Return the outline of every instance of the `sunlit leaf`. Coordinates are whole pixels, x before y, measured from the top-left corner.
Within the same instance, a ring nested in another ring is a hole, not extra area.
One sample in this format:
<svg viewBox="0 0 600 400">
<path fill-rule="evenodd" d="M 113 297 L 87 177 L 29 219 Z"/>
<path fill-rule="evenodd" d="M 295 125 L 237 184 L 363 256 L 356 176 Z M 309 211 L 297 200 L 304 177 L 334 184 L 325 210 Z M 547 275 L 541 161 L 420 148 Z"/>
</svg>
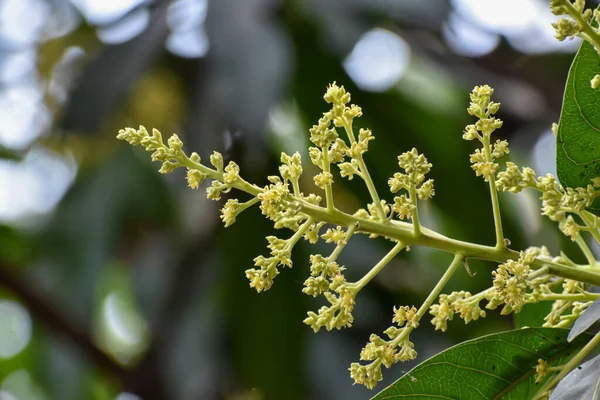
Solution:
<svg viewBox="0 0 600 400">
<path fill-rule="evenodd" d="M 416 367 L 376 396 L 374 400 L 393 399 L 427 399 L 442 398 L 468 400 L 473 399 L 499 399 L 509 395 L 511 400 L 530 399 L 542 385 L 535 383 L 535 367 L 540 359 L 544 359 L 551 365 L 563 363 L 589 340 L 589 334 L 582 335 L 572 342 L 566 342 L 568 330 L 553 328 L 526 328 L 485 336 L 464 342 L 436 355 Z"/>
<path fill-rule="evenodd" d="M 600 99 L 600 91 L 592 89 L 590 85 L 591 79 L 600 72 L 600 58 L 590 43 L 583 42 L 571 66 L 566 85 L 557 136 L 557 174 L 562 185 L 566 187 L 585 187 L 590 184 L 592 179 L 600 175 L 600 110 L 598 106 Z M 600 201 L 596 200 L 589 210 L 600 215 Z"/>
</svg>

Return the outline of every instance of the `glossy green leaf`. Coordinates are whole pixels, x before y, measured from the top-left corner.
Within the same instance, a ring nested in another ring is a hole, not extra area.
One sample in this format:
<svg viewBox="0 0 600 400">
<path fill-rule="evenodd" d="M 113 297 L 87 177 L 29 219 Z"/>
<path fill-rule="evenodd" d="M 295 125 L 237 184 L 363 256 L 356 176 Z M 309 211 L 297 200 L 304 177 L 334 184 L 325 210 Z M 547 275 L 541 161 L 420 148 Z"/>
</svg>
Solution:
<svg viewBox="0 0 600 400">
<path fill-rule="evenodd" d="M 557 174 L 562 185 L 566 187 L 585 187 L 590 184 L 592 179 L 600 175 L 600 107 L 600 91 L 591 88 L 590 81 L 595 75 L 600 73 L 600 59 L 597 53 L 589 43 L 583 42 L 571 66 L 566 85 L 557 136 Z M 600 215 L 600 202 L 598 198 L 589 210 Z"/>
<path fill-rule="evenodd" d="M 553 328 L 527 328 L 485 336 L 464 342 L 434 356 L 419 365 L 374 397 L 374 400 L 393 399 L 458 399 L 462 400 L 501 399 L 523 400 L 531 398 L 541 385 L 535 385 L 535 367 L 540 358 L 548 361 L 550 365 L 562 364 L 589 340 L 590 335 L 583 334 L 569 344 L 567 340 L 568 330 Z"/>
<path fill-rule="evenodd" d="M 516 328 L 537 327 L 541 327 L 545 323 L 544 318 L 551 312 L 552 306 L 552 302 L 539 302 L 537 303 L 529 303 L 524 306 L 522 310 L 518 314 L 514 314 L 514 322 Z"/>
</svg>

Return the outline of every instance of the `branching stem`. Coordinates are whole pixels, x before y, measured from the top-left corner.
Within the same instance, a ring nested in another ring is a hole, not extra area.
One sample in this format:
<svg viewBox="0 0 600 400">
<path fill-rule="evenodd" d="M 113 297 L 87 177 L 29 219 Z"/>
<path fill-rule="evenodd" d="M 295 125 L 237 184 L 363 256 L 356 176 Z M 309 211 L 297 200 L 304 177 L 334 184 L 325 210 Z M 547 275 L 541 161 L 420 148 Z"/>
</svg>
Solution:
<svg viewBox="0 0 600 400">
<path fill-rule="evenodd" d="M 464 257 L 461 253 L 456 253 L 450 265 L 420 307 L 417 312 L 417 317 L 419 321 L 425 316 L 431 306 L 435 301 L 453 275 L 462 265 Z M 407 326 L 403 330 L 400 336 L 394 340 L 394 344 L 399 344 L 411 333 L 414 328 Z"/>
<path fill-rule="evenodd" d="M 584 20 L 580 12 L 575 9 L 570 1 L 564 1 L 563 4 L 568 10 L 567 14 L 573 18 L 579 25 L 582 31 L 578 36 L 592 44 L 599 55 L 600 55 L 600 35 L 590 26 L 588 22 Z"/>
<path fill-rule="evenodd" d="M 447 283 L 453 275 L 462 264 L 464 257 L 462 253 L 456 253 L 454 258 L 450 265 L 430 293 L 419 309 L 417 313 L 418 318 L 421 319 L 427 312 Z"/>
<path fill-rule="evenodd" d="M 600 243 L 600 232 L 597 228 L 596 222 L 598 218 L 594 215 L 586 211 L 582 211 L 584 212 L 579 213 L 580 216 L 588 228 L 594 228 L 589 230 L 589 231 L 592 236 L 599 245 Z"/>
<path fill-rule="evenodd" d="M 367 167 L 363 159 L 362 155 L 359 154 L 356 158 L 359 166 L 359 171 L 368 189 L 370 195 L 375 205 L 377 212 L 378 217 L 382 223 L 386 223 L 387 219 L 380 199 L 376 189 L 368 171 Z M 353 132 L 352 122 L 351 121 L 343 125 L 348 136 L 351 145 L 357 142 Z"/>
<path fill-rule="evenodd" d="M 502 247 L 494 247 L 466 242 L 450 238 L 424 227 L 421 227 L 421 236 L 415 238 L 412 224 L 400 221 L 391 221 L 384 223 L 367 220 L 343 212 L 337 209 L 331 210 L 307 202 L 290 195 L 288 202 L 300 205 L 302 213 L 312 217 L 316 220 L 347 227 L 355 223 L 359 224 L 358 232 L 378 235 L 401 242 L 407 245 L 420 245 L 454 253 L 461 253 L 466 258 L 473 258 L 502 263 L 509 259 L 518 259 L 519 252 Z M 585 270 L 545 260 L 535 260 L 531 265 L 535 270 L 547 265 L 550 274 L 565 278 L 600 286 L 600 274 L 589 270 Z M 223 182 L 223 173 L 192 161 L 188 158 L 183 158 L 180 162 L 187 167 L 199 170 L 210 178 Z M 232 187 L 256 196 L 265 190 L 240 178 L 233 183 Z"/>
<path fill-rule="evenodd" d="M 328 258 L 328 262 L 336 261 L 339 255 L 348 243 L 350 239 L 358 227 L 358 223 L 355 223 L 350 225 L 347 230 L 345 240 L 341 243 L 339 243 L 331 254 Z"/>
<path fill-rule="evenodd" d="M 410 197 L 410 200 L 414 207 L 411 218 L 412 220 L 414 231 L 414 236 L 418 238 L 421 234 L 421 227 L 420 225 L 417 204 L 417 197 L 416 188 L 412 184 L 409 190 Z"/>
<path fill-rule="evenodd" d="M 503 229 L 501 219 L 501 215 L 495 179 L 495 177 L 490 177 L 489 180 L 490 193 L 491 197 L 494 220 L 495 229 L 496 235 L 496 248 L 501 249 L 507 248 L 504 241 Z M 490 138 L 489 135 L 484 135 L 482 142 L 486 162 L 492 163 L 493 161 L 491 150 Z"/>
<path fill-rule="evenodd" d="M 398 242 L 371 270 L 358 281 L 350 285 L 353 291 L 358 292 L 380 272 L 400 251 L 406 247 L 405 243 Z"/>
<path fill-rule="evenodd" d="M 333 211 L 334 209 L 333 196 L 332 183 L 327 184 L 325 189 L 326 195 L 326 203 L 328 211 Z M 330 166 L 328 150 L 328 146 L 322 147 L 323 153 L 323 169 L 324 173 L 330 174 Z"/>
<path fill-rule="evenodd" d="M 583 302 L 590 301 L 594 301 L 599 298 L 600 298 L 600 294 L 594 293 L 551 293 L 547 294 L 542 294 L 540 297 L 540 301 L 554 301 L 559 300 L 572 301 Z"/>
<path fill-rule="evenodd" d="M 596 260 L 595 257 L 587 244 L 585 240 L 581 235 L 582 234 L 577 233 L 575 236 L 575 241 L 585 256 L 588 262 L 590 267 L 592 267 L 596 264 Z"/>
<path fill-rule="evenodd" d="M 551 379 L 546 382 L 538 392 L 534 398 L 534 400 L 538 400 L 543 398 L 547 391 L 552 389 L 571 371 L 579 365 L 580 365 L 584 358 L 593 351 L 600 342 L 600 333 L 597 333 L 571 360 L 563 366 L 560 372 Z"/>
</svg>

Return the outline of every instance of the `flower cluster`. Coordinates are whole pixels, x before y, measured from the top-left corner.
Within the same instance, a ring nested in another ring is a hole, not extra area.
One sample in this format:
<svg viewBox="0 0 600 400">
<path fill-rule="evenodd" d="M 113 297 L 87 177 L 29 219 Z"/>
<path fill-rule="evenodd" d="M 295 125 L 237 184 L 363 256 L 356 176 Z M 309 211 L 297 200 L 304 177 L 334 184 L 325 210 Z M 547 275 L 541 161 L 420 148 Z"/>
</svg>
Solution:
<svg viewBox="0 0 600 400">
<path fill-rule="evenodd" d="M 375 334 L 372 334 L 369 339 L 369 343 L 363 348 L 360 355 L 360 359 L 364 361 L 372 361 L 366 365 L 362 365 L 358 363 L 353 363 L 350 368 L 351 376 L 357 383 L 362 384 L 369 388 L 373 388 L 382 379 L 382 373 L 381 369 L 382 365 L 389 369 L 394 364 L 398 362 L 410 361 L 416 358 L 417 354 L 414 349 L 414 345 L 409 339 L 409 333 L 419 325 L 419 318 L 416 307 L 403 306 L 398 309 L 394 308 L 394 316 L 393 321 L 397 326 L 392 325 L 383 332 L 390 340 L 386 340 Z"/>
<path fill-rule="evenodd" d="M 493 310 L 500 305 L 505 304 L 501 312 L 503 315 L 515 312 L 520 312 L 526 300 L 526 291 L 529 283 L 528 278 L 531 271 L 530 265 L 535 259 L 535 253 L 527 252 L 521 252 L 520 256 L 518 260 L 508 260 L 504 264 L 499 265 L 498 269 L 491 273 L 494 277 L 492 289 L 487 293 L 486 297 L 489 302 L 486 308 Z"/>
<path fill-rule="evenodd" d="M 161 132 L 156 129 L 152 129 L 152 135 L 151 137 L 145 127 L 140 126 L 138 130 L 131 128 L 127 128 L 123 129 L 118 132 L 117 138 L 125 141 L 132 145 L 141 145 L 148 151 L 152 151 L 152 161 L 156 161 L 163 162 L 159 172 L 164 173 L 169 173 L 181 165 L 183 159 L 187 158 L 183 152 L 183 143 L 177 135 L 173 134 L 168 140 L 168 147 L 164 145 Z M 194 152 L 192 156 L 196 162 L 200 162 L 200 157 Z M 202 174 L 197 174 L 198 180 L 201 180 Z"/>
<path fill-rule="evenodd" d="M 539 358 L 541 359 L 538 359 L 538 363 L 535 368 L 536 373 L 535 374 L 535 383 L 538 384 L 542 382 L 546 377 L 548 373 L 548 366 L 547 362 L 543 359 Z"/>
<path fill-rule="evenodd" d="M 223 169 L 223 159 L 220 153 L 214 152 L 210 158 L 211 164 L 215 167 L 217 171 L 223 174 L 223 181 L 213 180 L 211 186 L 207 187 L 207 198 L 216 201 L 220 200 L 223 193 L 229 193 L 234 185 L 240 178 L 240 168 L 236 163 L 232 161 Z"/>
<path fill-rule="evenodd" d="M 352 126 L 353 119 L 362 115 L 361 108 L 353 104 L 349 106 L 350 94 L 334 82 L 327 89 L 324 99 L 333 107 L 319 119 L 318 124 L 313 126 L 310 130 L 310 141 L 318 147 L 309 147 L 309 153 L 312 163 L 323 171 L 314 177 L 314 182 L 319 188 L 326 190 L 333 182 L 333 176 L 330 170 L 330 164 L 338 164 L 342 176 L 352 179 L 355 174 L 364 177 L 359 160 L 368 148 L 368 142 L 374 138 L 370 130 L 360 129 L 358 142 L 355 140 L 353 134 L 349 137 L 350 141 L 350 147 L 339 137 L 336 128 L 341 126 L 347 129 Z M 344 162 L 347 156 L 351 158 L 351 162 Z"/>
<path fill-rule="evenodd" d="M 571 39 L 582 34 L 582 31 L 587 24 L 589 27 L 593 17 L 598 23 L 599 15 L 596 9 L 593 13 L 591 9 L 585 9 L 585 0 L 576 0 L 572 1 L 568 0 L 550 0 L 550 7 L 553 14 L 558 15 L 568 15 L 574 18 L 561 18 L 552 25 L 556 32 L 555 37 L 557 40 L 562 41 L 568 38 Z"/>
<path fill-rule="evenodd" d="M 363 155 L 368 149 L 368 142 L 375 139 L 370 129 L 359 129 L 358 141 L 352 143 L 351 147 L 346 149 L 346 153 L 350 158 L 350 162 L 340 162 L 338 166 L 340 170 L 340 176 L 345 177 L 352 181 L 354 174 L 366 180 L 365 174 L 361 170 L 361 162 Z"/>
<path fill-rule="evenodd" d="M 486 309 L 493 310 L 503 304 L 502 314 L 516 313 L 520 312 L 524 304 L 538 302 L 543 294 L 552 292 L 546 285 L 549 278 L 545 273 L 533 272 L 530 266 L 536 259 L 552 261 L 546 248 L 531 248 L 521 253 L 517 260 L 509 259 L 491 273 L 494 278 L 492 287 L 477 294 L 473 295 L 469 292 L 463 291 L 453 292 L 449 295 L 443 294 L 439 297 L 438 304 L 432 305 L 429 312 L 433 317 L 431 322 L 436 330 L 447 331 L 447 321 L 451 321 L 456 313 L 467 323 L 486 316 L 486 312 L 479 307 L 482 300 L 487 300 Z"/>
<path fill-rule="evenodd" d="M 562 41 L 576 37 L 580 37 L 592 44 L 600 56 L 600 30 L 597 28 L 600 24 L 600 11 L 597 10 L 585 9 L 585 0 L 550 0 L 550 7 L 553 14 L 559 16 L 564 14 L 571 18 L 561 18 L 556 22 L 551 24 L 555 31 L 555 38 Z M 600 75 L 596 74 L 590 81 L 590 86 L 594 89 L 600 88 Z"/>
<path fill-rule="evenodd" d="M 352 126 L 354 119 L 362 115 L 361 108 L 350 103 L 350 94 L 334 83 L 328 87 L 323 99 L 332 106 L 310 130 L 309 158 L 320 170 L 313 178 L 315 185 L 325 192 L 325 206 L 320 195 L 303 193 L 299 185 L 303 169 L 300 153 L 281 154 L 279 176 L 268 176 L 268 184 L 260 186 L 249 183 L 242 178 L 239 167 L 233 160 L 226 164 L 221 154 L 214 152 L 209 159 L 210 166 L 202 164 L 199 154 L 185 155 L 180 137 L 173 135 L 164 143 L 160 132 L 154 128 L 151 136 L 144 127 L 122 129 L 117 137 L 133 145 L 140 145 L 152 152 L 152 160 L 162 162 L 160 173 L 168 173 L 179 167 L 187 169 L 187 182 L 192 189 L 199 189 L 207 179 L 206 191 L 208 199 L 219 200 L 226 194 L 227 200 L 221 210 L 221 219 L 226 227 L 233 225 L 240 213 L 257 203 L 263 215 L 273 222 L 275 229 L 286 228 L 292 231 L 291 237 L 267 236 L 269 255 L 254 258 L 254 267 L 245 271 L 251 287 L 260 292 L 270 289 L 281 268 L 292 267 L 292 250 L 301 239 L 313 244 L 321 240 L 334 246 L 329 255 L 315 254 L 310 255 L 310 275 L 304 282 L 303 292 L 314 297 L 323 295 L 328 303 L 314 312 L 309 312 L 304 322 L 315 331 L 341 329 L 352 325 L 356 295 L 401 251 L 409 249 L 408 245 L 427 245 L 454 252 L 455 259 L 420 308 L 404 306 L 394 309 L 393 325 L 383 332 L 385 336 L 371 335 L 359 358 L 368 364 L 353 363 L 349 370 L 354 381 L 372 389 L 382 378 L 382 365 L 389 369 L 395 362 L 413 360 L 417 356 L 409 336 L 429 309 L 435 329 L 445 331 L 448 323 L 456 315 L 467 323 L 487 316 L 479 304 L 487 299 L 486 309 L 494 309 L 503 304 L 502 314 L 521 311 L 524 304 L 542 301 L 554 301 L 552 311 L 546 318 L 546 326 L 566 326 L 574 321 L 597 296 L 586 292 L 586 285 L 568 278 L 580 267 L 565 256 L 552 257 L 546 248 L 532 248 L 518 254 L 508 249 L 502 230 L 497 189 L 517 193 L 526 188 L 533 188 L 541 192 L 543 214 L 558 222 L 562 231 L 576 241 L 588 259 L 588 271 L 598 264 L 581 235 L 582 231 L 597 230 L 597 218 L 586 211 L 597 196 L 598 178 L 585 188 L 563 188 L 552 175 L 537 178 L 533 170 L 508 162 L 504 171 L 498 172 L 497 160 L 509 153 L 508 142 L 501 140 L 491 141 L 491 134 L 503 124 L 494 116 L 501 105 L 490 100 L 494 90 L 487 85 L 474 87 L 468 112 L 479 120 L 465 128 L 463 139 L 478 140 L 482 145 L 470 157 L 473 170 L 490 184 L 497 242 L 495 247 L 474 244 L 453 239 L 420 227 L 417 201 L 430 199 L 435 193 L 432 179 L 425 179 L 432 166 L 415 148 L 398 156 L 398 165 L 402 170 L 387 180 L 391 193 L 406 192 L 394 197 L 392 204 L 379 197 L 363 159 L 374 136 L 369 129 L 359 129 L 356 136 Z M 395 243 L 394 248 L 357 282 L 348 282 L 344 276 L 345 266 L 338 264 L 338 257 L 355 233 L 368 234 L 371 239 L 381 236 Z M 492 287 L 475 294 L 464 290 L 440 295 L 443 287 L 467 258 L 482 258 L 501 263 L 493 273 Z M 351 215 L 341 211 L 334 206 L 332 164 L 337 164 L 341 177 L 352 179 L 357 175 L 366 185 L 372 200 Z M 579 10 L 582 2 L 552 1 L 555 11 Z M 229 194 L 233 188 L 251 195 L 250 200 L 243 202 Z M 337 134 L 341 127 L 346 134 L 344 140 Z M 538 375 L 544 375 L 544 365 L 540 363 Z M 557 287 L 562 284 L 563 292 L 557 294 Z M 567 27 L 562 27 L 563 35 L 569 33 Z M 591 16 L 582 13 L 588 22 Z M 402 221 L 410 218 L 412 225 Z M 395 213 L 400 221 L 392 220 Z M 431 305 L 439 297 L 438 304 Z"/>
<path fill-rule="evenodd" d="M 304 283 L 303 292 L 312 296 L 315 297 L 337 286 L 337 282 L 342 281 L 342 272 L 344 268 L 338 265 L 337 262 L 333 261 L 318 254 L 314 254 L 310 256 L 310 269 L 311 275 Z"/>
<path fill-rule="evenodd" d="M 270 184 L 264 187 L 262 192 L 256 196 L 260 201 L 260 208 L 263 214 L 272 221 L 277 229 L 285 227 L 295 230 L 297 229 L 300 221 L 306 218 L 304 214 L 298 212 L 300 211 L 298 204 L 294 207 L 293 201 L 290 205 L 289 198 L 290 198 L 289 185 L 283 181 L 279 176 L 268 176 Z"/>
<path fill-rule="evenodd" d="M 432 164 L 428 162 L 424 155 L 420 154 L 415 148 L 398 156 L 398 163 L 405 173 L 396 172 L 388 181 L 391 193 L 396 193 L 401 190 L 408 190 L 408 196 L 405 194 L 394 197 L 394 204 L 392 210 L 398 215 L 399 219 L 413 218 L 413 215 L 417 207 L 417 197 L 422 200 L 430 199 L 435 193 L 432 179 L 425 181 L 425 175 L 430 171 Z"/>
<path fill-rule="evenodd" d="M 269 236 L 265 239 L 269 242 L 268 247 L 270 250 L 270 257 L 259 256 L 254 259 L 255 266 L 259 269 L 249 269 L 245 271 L 247 277 L 250 281 L 250 286 L 260 292 L 268 289 L 272 286 L 274 278 L 279 274 L 278 266 L 283 266 L 292 267 L 291 253 L 294 246 L 305 234 L 313 224 L 313 220 L 310 218 L 299 227 L 292 237 L 286 240 L 278 238 L 274 236 Z"/>
<path fill-rule="evenodd" d="M 530 168 L 522 168 L 520 171 L 517 165 L 511 162 L 507 162 L 505 170 L 498 173 L 496 183 L 499 190 L 513 193 L 517 193 L 521 191 L 525 188 L 532 188 L 541 192 L 542 210 L 542 215 L 546 215 L 552 220 L 560 223 L 561 230 L 568 236 L 574 239 L 580 228 L 571 217 L 566 214 L 570 213 L 578 215 L 591 205 L 598 195 L 593 184 L 589 184 L 586 188 L 570 188 L 564 189 L 560 184 L 555 177 L 549 174 L 535 178 L 535 172 Z"/>
<path fill-rule="evenodd" d="M 483 295 L 473 296 L 469 291 L 459 291 L 453 292 L 449 295 L 443 294 L 439 296 L 439 303 L 430 307 L 429 313 L 434 316 L 431 321 L 436 330 L 440 330 L 444 332 L 447 330 L 447 322 L 452 320 L 456 312 L 467 324 L 470 322 L 486 316 L 486 312 L 480 308 L 479 303 L 483 299 Z"/>
<path fill-rule="evenodd" d="M 359 218 L 368 220 L 374 222 L 379 221 L 378 212 L 378 208 L 375 203 L 368 203 L 366 209 L 359 209 L 352 215 Z M 380 206 L 386 216 L 390 214 L 391 210 L 390 206 L 386 200 L 380 200 Z M 369 238 L 375 238 L 379 235 L 370 235 Z"/>
<path fill-rule="evenodd" d="M 552 310 L 545 318 L 544 327 L 564 327 L 569 325 L 577 319 L 592 303 L 592 301 L 557 300 L 552 305 Z M 585 293 L 584 286 L 582 283 L 574 280 L 567 279 L 562 282 L 562 295 L 568 295 L 581 294 Z M 568 312 L 569 310 L 571 314 L 564 314 Z"/>
<path fill-rule="evenodd" d="M 343 273 L 344 267 L 338 265 L 336 261 L 338 256 L 346 245 L 356 229 L 358 225 L 351 225 L 345 232 L 339 225 L 334 229 L 330 228 L 320 237 L 328 243 L 335 243 L 336 247 L 328 258 L 318 254 L 310 255 L 310 268 L 311 276 L 305 281 L 303 292 L 314 297 L 323 294 L 331 306 L 322 306 L 317 313 L 308 312 L 308 317 L 303 321 L 316 332 L 323 326 L 328 330 L 350 327 L 353 321 L 352 313 L 354 306 L 354 298 L 357 291 L 353 286 L 347 283 Z"/>
<path fill-rule="evenodd" d="M 498 140 L 491 146 L 490 136 L 494 131 L 502 126 L 502 121 L 492 116 L 499 110 L 500 104 L 490 100 L 494 90 L 488 86 L 484 85 L 475 87 L 470 95 L 471 101 L 469 108 L 467 110 L 469 114 L 474 116 L 480 119 L 474 124 L 468 125 L 465 129 L 462 137 L 466 140 L 478 140 L 483 144 L 483 149 L 477 149 L 470 155 L 470 161 L 477 176 L 483 176 L 484 180 L 487 181 L 494 179 L 496 172 L 499 167 L 495 160 L 509 153 L 508 142 L 505 140 Z"/>
<path fill-rule="evenodd" d="M 353 320 L 352 312 L 354 308 L 356 292 L 349 285 L 342 274 L 338 273 L 329 280 L 328 287 L 329 291 L 324 291 L 323 294 L 331 306 L 322 306 L 317 313 L 309 311 L 307 317 L 303 322 L 311 327 L 315 332 L 319 331 L 321 327 L 325 327 L 328 331 L 352 326 Z M 305 292 L 308 293 L 313 291 L 309 289 Z"/>
</svg>

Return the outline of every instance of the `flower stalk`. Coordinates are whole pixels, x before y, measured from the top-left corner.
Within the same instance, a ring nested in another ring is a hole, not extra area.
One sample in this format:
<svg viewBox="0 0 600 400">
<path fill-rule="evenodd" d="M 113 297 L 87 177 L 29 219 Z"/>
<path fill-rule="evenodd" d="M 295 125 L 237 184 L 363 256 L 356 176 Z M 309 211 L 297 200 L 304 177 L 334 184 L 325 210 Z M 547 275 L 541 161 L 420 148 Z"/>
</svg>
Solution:
<svg viewBox="0 0 600 400">
<path fill-rule="evenodd" d="M 534 400 L 540 400 L 546 398 L 548 394 L 564 377 L 581 363 L 600 343 L 600 333 L 597 333 L 581 350 L 564 365 L 561 367 L 560 372 L 542 386 L 533 399 Z"/>
<path fill-rule="evenodd" d="M 206 188 L 207 197 L 216 201 L 234 189 L 253 196 L 245 203 L 230 197 L 221 209 L 221 217 L 226 227 L 233 225 L 239 214 L 256 204 L 277 229 L 286 228 L 293 233 L 287 238 L 267 236 L 269 255 L 254 258 L 255 268 L 245 270 L 250 286 L 258 292 L 268 290 L 283 267 L 292 267 L 291 254 L 295 245 L 303 239 L 312 244 L 322 240 L 335 246 L 329 255 L 310 254 L 310 275 L 304 283 L 303 292 L 314 297 L 321 296 L 328 302 L 315 312 L 309 312 L 304 322 L 315 331 L 348 328 L 354 322 L 353 311 L 357 294 L 403 250 L 413 246 L 424 246 L 454 254 L 453 261 L 419 308 L 404 306 L 394 309 L 393 325 L 384 332 L 387 338 L 372 334 L 360 357 L 366 364 L 353 363 L 350 372 L 355 381 L 371 388 L 382 379 L 380 367 L 414 359 L 417 355 L 409 336 L 428 311 L 434 316 L 432 322 L 438 330 L 446 330 L 448 321 L 456 314 L 467 323 L 485 317 L 486 313 L 479 304 L 487 300 L 486 309 L 502 306 L 502 314 L 518 313 L 525 304 L 552 300 L 552 310 L 546 317 L 545 326 L 562 327 L 572 323 L 599 295 L 586 291 L 589 285 L 600 286 L 600 275 L 595 258 L 583 236 L 585 231 L 600 243 L 600 232 L 597 226 L 598 218 L 586 211 L 598 195 L 593 185 L 583 188 L 564 188 L 550 175 L 536 178 L 534 171 L 508 162 L 501 172 L 497 160 L 509 153 L 507 140 L 492 141 L 491 134 L 503 124 L 495 116 L 501 104 L 491 101 L 493 89 L 486 85 L 474 87 L 467 112 L 478 120 L 465 128 L 462 138 L 481 143 L 470 156 L 471 168 L 488 183 L 494 219 L 495 243 L 490 245 L 461 241 L 441 234 L 422 225 L 419 219 L 419 200 L 426 201 L 435 196 L 434 181 L 426 177 L 433 165 L 414 148 L 398 156 L 399 170 L 387 181 L 394 200 L 389 203 L 378 194 L 363 157 L 374 134 L 368 129 L 360 129 L 356 136 L 352 122 L 363 114 L 361 108 L 350 103 L 350 94 L 335 84 L 328 86 L 324 99 L 331 107 L 310 130 L 309 160 L 320 170 L 312 179 L 326 199 L 315 193 L 304 194 L 299 184 L 303 169 L 300 153 L 282 154 L 279 174 L 267 177 L 268 184 L 260 185 L 248 182 L 241 175 L 239 166 L 233 161 L 225 165 L 221 154 L 214 152 L 205 164 L 196 153 L 186 154 L 179 136 L 173 134 L 165 143 L 160 132 L 154 128 L 151 135 L 144 127 L 122 129 L 117 137 L 152 152 L 152 160 L 163 163 L 159 172 L 168 173 L 179 167 L 186 168 L 188 185 L 193 189 Z M 508 248 L 503 231 L 498 191 L 517 193 L 528 187 L 541 192 L 542 213 L 558 223 L 561 230 L 578 244 L 588 264 L 576 264 L 562 253 L 554 258 L 545 247 L 517 251 Z M 345 266 L 338 264 L 338 258 L 355 234 L 365 234 L 372 238 L 382 237 L 393 242 L 394 247 L 357 282 L 348 282 L 344 276 Z M 474 295 L 465 291 L 440 294 L 446 284 L 459 267 L 470 258 L 490 261 L 493 266 L 491 287 Z M 337 208 L 334 201 L 333 186 L 339 178 L 353 179 L 356 175 L 364 181 L 372 202 L 350 214 Z M 344 128 L 345 140 L 338 135 L 338 128 Z M 203 184 L 207 179 L 213 181 L 207 186 Z"/>
</svg>

